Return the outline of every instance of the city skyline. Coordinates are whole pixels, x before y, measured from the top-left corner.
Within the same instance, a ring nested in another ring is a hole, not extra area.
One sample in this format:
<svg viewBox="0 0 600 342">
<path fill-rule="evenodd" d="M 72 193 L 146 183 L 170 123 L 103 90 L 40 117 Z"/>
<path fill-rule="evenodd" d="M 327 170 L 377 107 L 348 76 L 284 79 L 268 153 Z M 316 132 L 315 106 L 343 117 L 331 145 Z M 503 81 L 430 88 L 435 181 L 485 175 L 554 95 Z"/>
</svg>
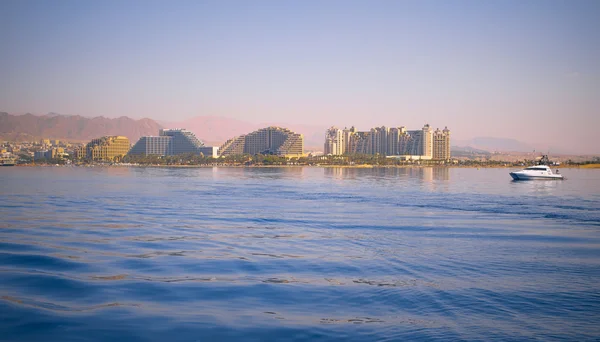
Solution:
<svg viewBox="0 0 600 342">
<path fill-rule="evenodd" d="M 14 119 L 20 116 L 8 114 L 9 120 L 1 120 L 4 113 L 0 112 L 0 124 L 6 124 L 8 129 L 4 134 L 9 136 L 28 135 L 34 139 L 47 138 L 75 141 L 89 140 L 97 136 L 112 135 L 126 135 L 136 141 L 139 137 L 139 129 L 146 131 L 146 135 L 155 135 L 148 125 L 155 126 L 157 131 L 162 128 L 173 127 L 184 127 L 194 133 L 205 142 L 219 146 L 225 141 L 234 136 L 239 136 L 263 127 L 274 126 L 285 127 L 305 135 L 306 147 L 314 151 L 320 150 L 322 145 L 323 132 L 327 130 L 324 126 L 299 124 L 286 124 L 281 122 L 253 124 L 233 119 L 209 116 L 192 118 L 181 122 L 175 123 L 148 121 L 148 119 L 135 120 L 127 117 L 113 118 L 100 117 L 90 118 L 79 116 L 66 116 L 55 113 L 39 116 L 41 122 L 33 122 L 33 126 L 29 127 L 26 120 L 22 122 Z M 596 155 L 600 153 L 588 152 L 580 150 L 567 150 L 564 146 L 548 145 L 539 142 L 529 143 L 515 139 L 477 136 L 468 140 L 452 138 L 452 146 L 460 149 L 469 148 L 491 152 L 534 152 L 550 154 L 573 155 Z M 359 131 L 368 130 L 372 128 L 350 124 L 336 126 L 344 129 L 352 127 Z M 96 135 L 89 136 L 92 122 L 100 120 Z M 379 123 L 376 127 L 403 127 L 402 123 L 393 125 Z M 430 125 L 437 130 L 447 125 Z M 141 125 L 136 129 L 134 125 L 137 121 Z M 119 129 L 120 124 L 125 124 L 124 130 Z M 13 131 L 20 126 L 24 131 Z M 103 132 L 102 126 L 111 128 Z M 40 133 L 46 129 L 50 130 L 46 134 Z M 132 136 L 123 133 L 127 130 Z M 32 114 L 24 115 L 30 119 Z M 79 135 L 87 135 L 84 139 Z M 593 150 L 596 146 L 588 146 Z M 0 130 L 0 140 L 3 134 Z M 87 120 L 84 124 L 81 120 Z M 57 132 L 54 128 L 60 128 Z"/>
<path fill-rule="evenodd" d="M 232 2 L 75 2 L 7 1 L 0 3 L 0 12 L 5 14 L 0 39 L 5 50 L 0 68 L 0 112 L 44 114 L 52 111 L 67 115 L 148 118 L 160 121 L 181 121 L 198 116 L 214 116 L 254 123 L 288 123 L 343 127 L 345 123 L 363 128 L 387 125 L 421 126 L 425 122 L 452 126 L 453 139 L 464 140 L 480 136 L 509 138 L 596 154 L 600 142 L 594 130 L 600 123 L 598 91 L 600 87 L 600 44 L 597 40 L 600 3 L 594 1 L 496 2 L 346 2 L 258 3 Z"/>
</svg>

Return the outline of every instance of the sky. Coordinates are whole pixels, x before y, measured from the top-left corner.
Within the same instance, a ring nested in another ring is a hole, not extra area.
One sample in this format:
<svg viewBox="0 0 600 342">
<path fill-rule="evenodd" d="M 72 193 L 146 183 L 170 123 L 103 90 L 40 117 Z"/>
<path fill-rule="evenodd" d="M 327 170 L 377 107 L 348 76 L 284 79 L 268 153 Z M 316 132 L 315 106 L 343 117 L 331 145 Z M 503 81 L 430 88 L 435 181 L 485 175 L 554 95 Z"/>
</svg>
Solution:
<svg viewBox="0 0 600 342">
<path fill-rule="evenodd" d="M 148 118 L 165 121 L 180 121 L 197 116 L 219 116 L 251 122 L 283 122 L 342 127 L 352 125 L 365 130 L 375 126 L 404 126 L 415 130 L 428 123 L 435 127 L 449 126 L 455 139 L 468 139 L 482 136 L 511 138 L 530 143 L 543 142 L 585 153 L 600 153 L 600 11 L 600 1 L 539 0 L 499 1 L 408 1 L 308 1 L 157 1 L 1 0 L 0 5 L 0 112 L 43 114 L 53 112 L 70 115 Z"/>
</svg>

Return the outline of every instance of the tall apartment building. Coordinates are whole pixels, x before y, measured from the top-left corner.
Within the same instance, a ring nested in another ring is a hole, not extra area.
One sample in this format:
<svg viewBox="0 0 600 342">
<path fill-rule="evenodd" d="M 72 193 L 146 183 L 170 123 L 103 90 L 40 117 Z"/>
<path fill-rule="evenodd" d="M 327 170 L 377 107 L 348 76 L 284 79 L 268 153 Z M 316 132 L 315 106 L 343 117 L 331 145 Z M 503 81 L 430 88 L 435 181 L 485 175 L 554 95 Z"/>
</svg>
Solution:
<svg viewBox="0 0 600 342">
<path fill-rule="evenodd" d="M 368 154 L 372 154 L 374 155 L 378 154 L 383 155 L 388 155 L 388 142 L 387 144 L 388 139 L 388 135 L 389 129 L 384 126 L 380 127 L 372 128 L 370 131 L 367 150 L 368 150 Z"/>
<path fill-rule="evenodd" d="M 159 155 L 166 156 L 192 153 L 195 154 L 202 154 L 211 157 L 217 157 L 217 148 L 213 147 L 205 146 L 203 142 L 198 139 L 193 132 L 188 131 L 184 129 L 161 129 L 158 136 L 146 136 L 139 139 L 129 152 L 130 155 Z"/>
<path fill-rule="evenodd" d="M 341 142 L 344 147 L 343 152 L 335 154 L 378 154 L 388 156 L 404 155 L 407 156 L 417 156 L 421 159 L 431 159 L 446 160 L 450 159 L 450 132 L 447 128 L 443 131 L 437 133 L 432 130 L 428 123 L 421 130 L 406 130 L 405 126 L 388 128 L 384 126 L 372 128 L 371 130 L 363 132 L 356 131 L 354 127 L 341 131 Z M 338 130 L 333 127 L 326 132 L 325 149 L 326 154 L 333 153 L 333 149 L 338 141 Z"/>
<path fill-rule="evenodd" d="M 299 157 L 303 155 L 303 136 L 284 128 L 271 126 L 266 128 L 260 129 L 251 133 L 230 139 L 223 144 L 219 149 L 219 155 L 224 156 L 242 154 L 270 154 L 289 157 Z"/>
<path fill-rule="evenodd" d="M 95 139 L 86 145 L 86 157 L 92 160 L 99 161 L 117 161 L 127 154 L 130 148 L 130 143 L 128 138 L 123 136 L 107 136 Z"/>
<path fill-rule="evenodd" d="M 341 154 L 376 154 L 387 155 L 389 150 L 391 150 L 388 136 L 390 131 L 390 129 L 384 126 L 373 128 L 369 131 L 363 132 L 357 131 L 353 126 L 349 129 L 344 129 L 342 132 L 342 140 L 344 148 Z"/>
<path fill-rule="evenodd" d="M 353 140 L 357 140 L 353 143 L 356 147 L 355 153 L 362 154 L 370 154 L 371 152 L 371 142 L 370 133 L 372 132 L 367 131 L 365 132 L 357 132 L 352 138 Z"/>
<path fill-rule="evenodd" d="M 352 141 L 352 136 L 356 134 L 357 132 L 356 128 L 353 125 L 350 129 L 344 128 L 343 132 L 343 136 L 344 154 L 348 154 L 349 153 L 353 150 Z"/>
<path fill-rule="evenodd" d="M 450 132 L 446 126 L 443 130 L 436 129 L 433 133 L 433 160 L 449 160 L 451 156 L 450 149 Z"/>
<path fill-rule="evenodd" d="M 401 127 L 394 127 L 390 128 L 388 132 L 387 147 L 387 151 L 388 155 L 401 155 L 400 145 L 402 140 L 406 135 L 406 130 L 403 126 Z"/>
<path fill-rule="evenodd" d="M 406 131 L 405 135 L 401 137 L 398 150 L 400 155 L 421 156 L 425 159 L 432 159 L 433 155 L 433 132 L 427 123 L 421 130 L 416 130 Z"/>
<path fill-rule="evenodd" d="M 332 127 L 327 130 L 325 139 L 324 150 L 324 155 L 344 155 L 345 151 L 344 131 L 341 130 L 335 127 Z"/>
</svg>

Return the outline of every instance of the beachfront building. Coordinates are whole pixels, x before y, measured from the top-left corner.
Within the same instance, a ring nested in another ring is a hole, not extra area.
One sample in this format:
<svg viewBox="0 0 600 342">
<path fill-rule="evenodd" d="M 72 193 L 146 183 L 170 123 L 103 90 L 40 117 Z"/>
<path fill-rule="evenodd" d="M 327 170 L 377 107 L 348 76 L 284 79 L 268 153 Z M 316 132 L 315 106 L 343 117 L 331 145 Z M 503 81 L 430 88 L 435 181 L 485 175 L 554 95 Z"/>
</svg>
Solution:
<svg viewBox="0 0 600 342">
<path fill-rule="evenodd" d="M 172 138 L 168 136 L 142 136 L 136 143 L 129 152 L 130 155 L 160 155 L 158 156 L 172 155 L 172 149 L 171 142 Z"/>
<path fill-rule="evenodd" d="M 433 133 L 433 160 L 450 160 L 451 153 L 450 150 L 450 132 L 446 127 L 442 130 L 436 129 Z"/>
<path fill-rule="evenodd" d="M 414 130 L 408 131 L 400 138 L 398 150 L 400 155 L 422 156 L 422 159 L 433 159 L 433 132 L 429 124 L 427 124 L 420 130 Z"/>
<path fill-rule="evenodd" d="M 324 155 L 343 155 L 345 152 L 344 133 L 345 132 L 335 127 L 332 127 L 327 130 L 325 138 L 324 151 Z"/>
<path fill-rule="evenodd" d="M 165 156 L 187 154 L 201 154 L 208 157 L 217 157 L 217 147 L 205 146 L 203 142 L 198 139 L 193 132 L 188 131 L 184 129 L 161 129 L 158 136 L 144 136 L 139 139 L 129 152 L 130 155 L 156 155 Z"/>
<path fill-rule="evenodd" d="M 260 129 L 251 133 L 233 138 L 226 141 L 218 150 L 220 156 L 224 156 L 246 154 L 267 154 L 288 157 L 302 157 L 304 144 L 302 134 L 298 134 L 288 129 L 279 127 L 272 126 L 266 128 Z"/>
<path fill-rule="evenodd" d="M 326 133 L 324 149 L 326 154 L 365 154 L 389 156 L 410 156 L 409 160 L 450 160 L 450 132 L 446 127 L 442 132 L 438 129 L 434 133 L 429 124 L 425 124 L 421 130 L 407 130 L 404 126 L 388 128 L 384 126 L 376 127 L 364 132 L 358 131 L 353 127 L 341 131 L 334 127 L 329 128 Z M 338 146 L 342 146 L 341 150 Z"/>
<path fill-rule="evenodd" d="M 91 160 L 98 161 L 107 161 L 112 162 L 121 160 L 121 158 L 127 154 L 130 148 L 130 143 L 128 138 L 123 136 L 105 136 L 103 137 L 91 140 L 85 147 L 86 157 Z"/>
</svg>

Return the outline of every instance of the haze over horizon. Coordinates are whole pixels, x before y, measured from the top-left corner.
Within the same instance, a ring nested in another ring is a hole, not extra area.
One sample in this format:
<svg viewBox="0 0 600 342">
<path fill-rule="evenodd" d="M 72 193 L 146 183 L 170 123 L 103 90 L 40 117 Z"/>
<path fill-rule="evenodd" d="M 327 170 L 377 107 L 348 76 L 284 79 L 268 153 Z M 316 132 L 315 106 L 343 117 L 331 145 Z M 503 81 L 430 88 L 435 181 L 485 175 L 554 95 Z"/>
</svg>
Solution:
<svg viewBox="0 0 600 342">
<path fill-rule="evenodd" d="M 7 1 L 0 2 L 0 57 L 0 112 L 43 114 L 53 112 L 70 115 L 147 118 L 174 123 L 198 116 L 218 116 L 250 122 L 281 122 L 325 126 L 355 126 L 363 130 L 375 126 L 405 126 L 414 130 L 429 122 L 434 128 L 449 126 L 455 139 L 464 140 L 479 136 L 504 137 L 589 153 L 600 153 L 600 139 L 595 131 L 600 125 L 600 39 L 600 1 L 450 1 L 390 1 L 362 2 L 352 1 L 306 2 L 184 1 L 102 1 Z"/>
</svg>

